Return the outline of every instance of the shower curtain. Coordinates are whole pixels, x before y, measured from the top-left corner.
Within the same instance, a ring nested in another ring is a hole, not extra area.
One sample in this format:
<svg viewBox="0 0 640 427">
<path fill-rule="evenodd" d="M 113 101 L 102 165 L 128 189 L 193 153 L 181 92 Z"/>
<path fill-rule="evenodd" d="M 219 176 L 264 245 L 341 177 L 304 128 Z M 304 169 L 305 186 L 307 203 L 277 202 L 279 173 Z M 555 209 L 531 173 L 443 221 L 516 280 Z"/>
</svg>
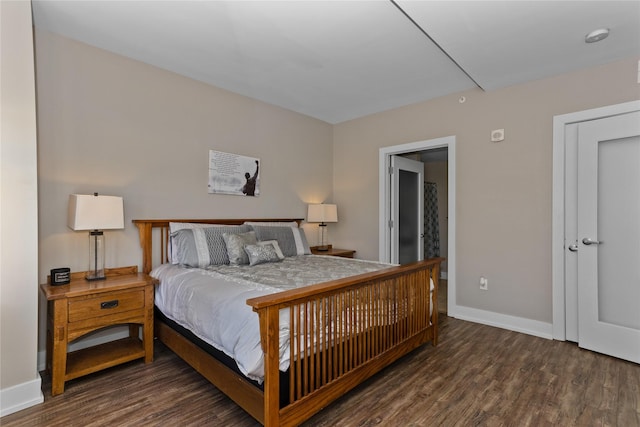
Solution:
<svg viewBox="0 0 640 427">
<path fill-rule="evenodd" d="M 424 185 L 424 231 L 425 235 L 424 242 L 424 254 L 425 258 L 432 258 L 440 256 L 439 224 L 438 217 L 438 202 L 437 187 L 435 183 L 425 182 Z"/>
</svg>

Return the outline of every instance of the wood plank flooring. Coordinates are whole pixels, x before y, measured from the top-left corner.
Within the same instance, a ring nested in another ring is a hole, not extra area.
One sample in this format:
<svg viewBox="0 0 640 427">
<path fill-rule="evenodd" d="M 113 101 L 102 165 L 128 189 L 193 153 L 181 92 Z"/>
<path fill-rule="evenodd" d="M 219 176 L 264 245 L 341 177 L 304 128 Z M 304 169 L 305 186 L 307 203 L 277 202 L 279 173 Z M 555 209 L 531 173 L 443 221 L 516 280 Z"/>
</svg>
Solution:
<svg viewBox="0 0 640 427">
<path fill-rule="evenodd" d="M 575 344 L 548 340 L 442 316 L 440 342 L 435 348 L 428 344 L 410 354 L 340 399 L 306 422 L 305 427 L 344 426 L 598 426 L 640 427 L 640 365 L 579 349 Z M 156 343 L 155 361 L 151 364 L 133 362 L 69 382 L 64 394 L 51 398 L 49 377 L 43 380 L 44 403 L 1 418 L 0 426 L 258 426 L 255 421 L 160 343 Z"/>
</svg>

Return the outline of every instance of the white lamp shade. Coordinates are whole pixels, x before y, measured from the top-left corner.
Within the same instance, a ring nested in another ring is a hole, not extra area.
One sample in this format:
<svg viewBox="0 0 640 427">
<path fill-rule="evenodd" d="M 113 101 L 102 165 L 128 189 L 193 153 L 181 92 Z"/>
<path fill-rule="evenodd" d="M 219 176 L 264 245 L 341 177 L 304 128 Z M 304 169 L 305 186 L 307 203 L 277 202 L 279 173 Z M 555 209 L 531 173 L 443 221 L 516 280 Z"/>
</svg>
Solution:
<svg viewBox="0 0 640 427">
<path fill-rule="evenodd" d="M 331 222 L 338 222 L 337 213 L 337 206 L 334 204 L 309 204 L 308 209 L 307 222 L 318 222 L 322 223 Z"/>
<path fill-rule="evenodd" d="M 124 228 L 123 201 L 122 197 L 97 195 L 85 195 L 73 194 L 69 196 L 68 213 L 68 227 L 74 230 L 93 230 L 120 229 Z"/>
</svg>

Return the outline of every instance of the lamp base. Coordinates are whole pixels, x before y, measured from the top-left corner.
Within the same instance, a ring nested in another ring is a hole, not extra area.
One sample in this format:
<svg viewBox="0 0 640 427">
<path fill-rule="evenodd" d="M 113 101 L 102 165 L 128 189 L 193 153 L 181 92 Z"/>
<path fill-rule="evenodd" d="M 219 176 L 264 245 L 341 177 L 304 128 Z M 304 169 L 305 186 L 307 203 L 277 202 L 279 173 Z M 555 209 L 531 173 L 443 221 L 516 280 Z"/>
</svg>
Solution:
<svg viewBox="0 0 640 427">
<path fill-rule="evenodd" d="M 89 232 L 89 267 L 84 278 L 88 281 L 92 281 L 105 280 L 106 278 L 104 265 L 105 267 L 105 241 L 103 232 L 99 230 L 95 230 Z"/>
<path fill-rule="evenodd" d="M 104 275 L 104 271 L 96 273 L 95 272 L 87 273 L 85 277 L 85 280 L 90 281 L 95 281 L 106 280 L 106 276 Z"/>
<path fill-rule="evenodd" d="M 332 248 L 331 247 L 330 245 L 326 245 L 322 246 L 316 246 L 314 249 L 318 251 L 324 251 L 322 252 L 328 251 Z"/>
</svg>

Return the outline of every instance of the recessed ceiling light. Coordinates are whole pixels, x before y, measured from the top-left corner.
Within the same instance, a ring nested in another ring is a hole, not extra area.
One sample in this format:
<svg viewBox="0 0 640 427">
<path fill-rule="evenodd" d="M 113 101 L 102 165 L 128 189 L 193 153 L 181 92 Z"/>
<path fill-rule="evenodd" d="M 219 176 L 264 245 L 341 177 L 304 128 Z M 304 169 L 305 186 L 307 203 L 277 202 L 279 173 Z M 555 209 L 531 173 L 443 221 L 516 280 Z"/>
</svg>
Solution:
<svg viewBox="0 0 640 427">
<path fill-rule="evenodd" d="M 592 43 L 600 41 L 608 37 L 609 33 L 609 29 L 605 28 L 601 28 L 603 29 L 598 29 L 591 32 L 585 36 L 585 42 L 588 43 Z"/>
</svg>

